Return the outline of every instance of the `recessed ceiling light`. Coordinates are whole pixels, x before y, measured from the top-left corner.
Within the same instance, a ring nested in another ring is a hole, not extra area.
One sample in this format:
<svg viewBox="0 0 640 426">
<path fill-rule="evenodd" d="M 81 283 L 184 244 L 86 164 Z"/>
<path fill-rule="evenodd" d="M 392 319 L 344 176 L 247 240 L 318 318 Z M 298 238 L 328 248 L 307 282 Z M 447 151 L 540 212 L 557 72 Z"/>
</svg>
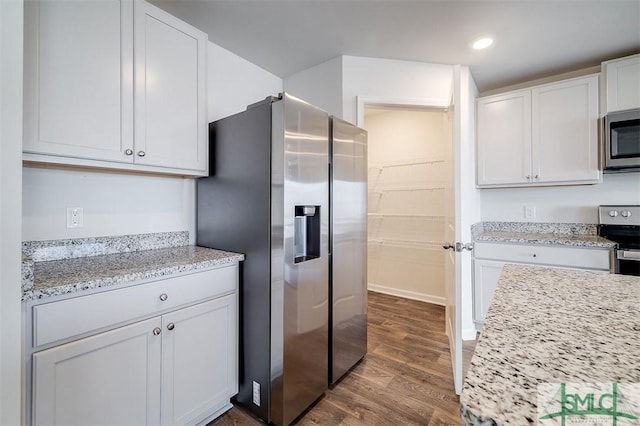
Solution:
<svg viewBox="0 0 640 426">
<path fill-rule="evenodd" d="M 493 39 L 489 37 L 483 37 L 474 41 L 472 45 L 472 48 L 478 50 L 484 49 L 488 47 L 493 44 Z"/>
</svg>

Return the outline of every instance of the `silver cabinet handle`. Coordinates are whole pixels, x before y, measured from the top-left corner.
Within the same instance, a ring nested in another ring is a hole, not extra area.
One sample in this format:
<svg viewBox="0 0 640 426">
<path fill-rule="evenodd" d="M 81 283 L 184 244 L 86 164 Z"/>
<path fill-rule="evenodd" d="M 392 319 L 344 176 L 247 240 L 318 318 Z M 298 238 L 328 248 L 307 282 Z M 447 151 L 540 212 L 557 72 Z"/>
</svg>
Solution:
<svg viewBox="0 0 640 426">
<path fill-rule="evenodd" d="M 166 293 L 162 293 L 159 298 L 160 298 L 161 301 L 166 301 L 168 299 L 168 295 Z"/>
<path fill-rule="evenodd" d="M 133 150 L 131 149 L 127 149 L 126 148 L 125 153 L 127 156 L 133 155 Z"/>
<path fill-rule="evenodd" d="M 145 151 L 141 151 L 143 150 L 140 151 L 136 154 L 141 157 L 144 157 L 146 155 Z"/>
<path fill-rule="evenodd" d="M 175 324 L 174 323 L 170 323 L 167 325 L 167 329 L 171 331 L 172 330 L 175 328 Z"/>
<path fill-rule="evenodd" d="M 157 327 L 153 329 L 153 334 L 156 335 L 156 336 L 161 334 L 161 328 Z"/>
</svg>

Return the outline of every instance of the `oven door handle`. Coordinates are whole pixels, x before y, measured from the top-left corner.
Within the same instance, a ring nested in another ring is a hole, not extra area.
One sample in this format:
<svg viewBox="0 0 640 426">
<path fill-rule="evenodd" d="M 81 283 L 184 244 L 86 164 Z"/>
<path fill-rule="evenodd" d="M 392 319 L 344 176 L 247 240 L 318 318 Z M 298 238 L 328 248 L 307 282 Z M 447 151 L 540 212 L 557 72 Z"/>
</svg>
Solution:
<svg viewBox="0 0 640 426">
<path fill-rule="evenodd" d="M 617 250 L 617 256 L 616 254 L 617 259 L 621 260 L 638 261 L 640 262 L 640 251 L 622 250 Z"/>
</svg>

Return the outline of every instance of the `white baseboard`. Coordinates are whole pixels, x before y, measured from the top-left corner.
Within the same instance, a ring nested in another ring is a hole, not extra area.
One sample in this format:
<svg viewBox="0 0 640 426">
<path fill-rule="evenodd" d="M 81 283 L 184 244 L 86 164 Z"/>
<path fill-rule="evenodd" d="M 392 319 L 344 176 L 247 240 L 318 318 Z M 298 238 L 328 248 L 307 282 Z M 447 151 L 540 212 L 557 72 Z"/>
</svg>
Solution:
<svg viewBox="0 0 640 426">
<path fill-rule="evenodd" d="M 444 306 L 447 303 L 444 297 L 437 296 L 405 290 L 368 283 L 368 290 L 390 295 L 395 296 L 411 299 Z"/>
<path fill-rule="evenodd" d="M 477 330 L 476 332 L 475 326 L 474 328 L 462 329 L 461 334 L 462 340 L 475 340 L 476 338 Z"/>
</svg>

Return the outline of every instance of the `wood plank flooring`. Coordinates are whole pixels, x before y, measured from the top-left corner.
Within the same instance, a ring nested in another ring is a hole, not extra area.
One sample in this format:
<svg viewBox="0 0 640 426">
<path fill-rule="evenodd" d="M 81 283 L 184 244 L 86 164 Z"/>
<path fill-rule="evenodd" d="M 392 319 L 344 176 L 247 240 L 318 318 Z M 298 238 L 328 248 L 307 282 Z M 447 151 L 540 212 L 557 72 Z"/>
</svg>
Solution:
<svg viewBox="0 0 640 426">
<path fill-rule="evenodd" d="M 364 360 L 332 389 L 327 390 L 322 398 L 298 420 L 297 425 L 343 425 L 347 426 L 396 425 L 460 425 L 459 400 L 454 388 L 448 341 L 445 331 L 445 307 L 372 292 L 368 293 L 368 352 Z M 240 407 L 235 407 L 208 426 L 259 425 L 263 423 L 248 414 Z"/>
</svg>

